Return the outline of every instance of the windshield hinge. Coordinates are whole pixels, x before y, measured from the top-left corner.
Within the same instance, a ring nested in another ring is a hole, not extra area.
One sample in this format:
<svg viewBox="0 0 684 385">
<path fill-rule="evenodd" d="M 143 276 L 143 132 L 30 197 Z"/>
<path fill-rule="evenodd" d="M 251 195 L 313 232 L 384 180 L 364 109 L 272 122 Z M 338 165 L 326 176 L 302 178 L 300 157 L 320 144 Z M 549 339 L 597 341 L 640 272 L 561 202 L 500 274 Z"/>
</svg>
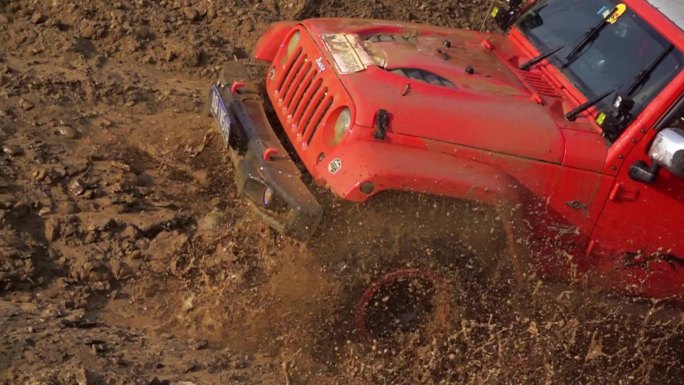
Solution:
<svg viewBox="0 0 684 385">
<path fill-rule="evenodd" d="M 639 194 L 639 190 L 635 189 L 626 189 L 622 183 L 616 183 L 613 187 L 609 195 L 609 200 L 616 202 L 624 201 L 622 202 L 633 202 L 637 201 Z"/>
</svg>

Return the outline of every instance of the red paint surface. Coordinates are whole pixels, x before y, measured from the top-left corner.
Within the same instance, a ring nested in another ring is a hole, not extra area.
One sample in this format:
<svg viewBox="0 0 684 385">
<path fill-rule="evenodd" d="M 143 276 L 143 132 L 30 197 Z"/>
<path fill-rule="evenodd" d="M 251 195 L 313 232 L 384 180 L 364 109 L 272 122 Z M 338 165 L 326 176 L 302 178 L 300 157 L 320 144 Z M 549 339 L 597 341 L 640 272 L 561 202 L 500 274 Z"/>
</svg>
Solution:
<svg viewBox="0 0 684 385">
<path fill-rule="evenodd" d="M 480 201 L 498 207 L 515 207 L 516 226 L 531 230 L 535 254 L 541 259 L 544 273 L 569 278 L 587 274 L 605 287 L 632 295 L 666 298 L 684 302 L 684 267 L 660 257 L 665 254 L 684 258 L 684 180 L 662 169 L 655 184 L 638 183 L 628 178 L 628 168 L 637 160 L 649 161 L 647 154 L 658 120 L 684 93 L 684 73 L 679 74 L 613 144 L 607 143 L 594 122 L 592 108 L 574 122 L 566 121 L 564 114 L 587 99 L 554 67 L 544 62 L 527 72 L 517 70 L 518 65 L 539 53 L 516 29 L 505 35 L 483 33 L 393 22 L 340 19 L 307 20 L 297 25 L 282 24 L 269 31 L 258 46 L 259 57 L 272 61 L 274 76 L 267 79 L 267 91 L 285 131 L 305 166 L 316 181 L 343 198 L 361 203 L 370 197 L 358 189 L 364 181 L 374 182 L 373 196 L 387 190 L 406 190 Z M 395 42 L 377 43 L 387 60 L 386 68 L 421 68 L 437 73 L 455 83 L 456 90 L 409 79 L 373 65 L 355 74 L 336 74 L 334 60 L 320 38 L 321 34 L 342 32 L 367 36 L 378 33 L 413 33 L 420 37 L 416 44 Z M 680 50 L 684 49 L 684 33 L 643 0 L 626 0 L 628 6 L 650 22 Z M 333 129 L 338 112 L 345 107 L 351 109 L 352 128 L 339 144 L 333 142 Z M 375 117 L 379 108 L 389 111 L 389 129 L 384 140 L 373 139 Z M 294 57 L 286 58 L 286 43 L 294 28 L 301 32 L 301 39 Z M 444 40 L 450 40 L 448 61 L 438 51 Z M 342 168 L 333 175 L 328 169 L 332 159 L 341 160 Z M 476 69 L 473 75 L 465 73 L 467 65 Z M 634 253 L 645 256 L 634 262 Z"/>
</svg>

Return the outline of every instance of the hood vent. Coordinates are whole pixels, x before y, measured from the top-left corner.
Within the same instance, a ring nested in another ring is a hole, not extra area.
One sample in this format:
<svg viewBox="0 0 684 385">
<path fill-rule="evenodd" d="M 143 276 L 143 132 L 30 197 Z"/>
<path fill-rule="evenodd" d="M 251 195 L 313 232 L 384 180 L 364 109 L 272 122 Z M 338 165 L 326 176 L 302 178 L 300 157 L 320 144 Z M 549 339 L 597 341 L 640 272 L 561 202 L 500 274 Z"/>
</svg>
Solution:
<svg viewBox="0 0 684 385">
<path fill-rule="evenodd" d="M 400 68 L 394 69 L 388 71 L 411 79 L 420 81 L 428 84 L 445 87 L 449 88 L 456 89 L 455 84 L 445 78 L 431 72 L 425 70 L 419 69 Z"/>
<path fill-rule="evenodd" d="M 415 38 L 405 36 L 405 35 L 385 33 L 376 34 L 369 36 L 364 40 L 375 43 L 390 42 L 394 42 L 407 43 L 415 42 Z"/>
<path fill-rule="evenodd" d="M 553 97 L 560 97 L 560 96 L 551 84 L 541 75 L 537 73 L 529 71 L 519 71 L 519 74 L 523 77 L 527 84 L 540 94 L 543 95 Z"/>
</svg>

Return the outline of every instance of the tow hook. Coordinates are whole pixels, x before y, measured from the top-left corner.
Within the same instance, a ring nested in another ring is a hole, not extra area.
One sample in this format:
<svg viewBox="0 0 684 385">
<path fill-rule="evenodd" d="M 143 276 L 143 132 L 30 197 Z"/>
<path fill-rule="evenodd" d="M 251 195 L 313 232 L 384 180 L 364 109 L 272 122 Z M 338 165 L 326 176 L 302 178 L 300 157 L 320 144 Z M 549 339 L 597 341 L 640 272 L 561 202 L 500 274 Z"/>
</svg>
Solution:
<svg viewBox="0 0 684 385">
<path fill-rule="evenodd" d="M 272 161 L 274 158 L 274 154 L 275 156 L 278 152 L 277 148 L 269 147 L 265 149 L 262 154 L 262 159 L 266 161 Z"/>
<path fill-rule="evenodd" d="M 243 82 L 236 81 L 231 85 L 230 89 L 231 93 L 235 94 L 239 93 L 239 90 L 244 87 L 245 87 L 246 84 Z"/>
</svg>

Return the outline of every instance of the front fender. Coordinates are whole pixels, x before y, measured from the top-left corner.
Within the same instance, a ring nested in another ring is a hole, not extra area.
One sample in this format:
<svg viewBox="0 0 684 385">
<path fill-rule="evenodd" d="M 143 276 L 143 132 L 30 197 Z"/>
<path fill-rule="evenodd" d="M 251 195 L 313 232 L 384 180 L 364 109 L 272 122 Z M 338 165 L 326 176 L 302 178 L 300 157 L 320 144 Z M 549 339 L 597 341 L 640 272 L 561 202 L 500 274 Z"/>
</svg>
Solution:
<svg viewBox="0 0 684 385">
<path fill-rule="evenodd" d="M 476 201 L 493 206 L 505 204 L 515 204 L 519 202 L 517 183 L 507 174 L 492 166 L 471 160 L 418 148 L 380 142 L 352 142 L 339 147 L 333 154 L 318 165 L 320 174 L 325 176 L 328 185 L 333 192 L 345 199 L 358 202 L 364 202 L 372 196 L 386 190 L 410 191 L 467 200 Z M 368 194 L 361 191 L 361 185 L 367 182 L 373 183 L 374 187 L 372 193 Z M 342 166 L 333 174 L 338 165 Z"/>
<path fill-rule="evenodd" d="M 283 43 L 288 34 L 298 23 L 294 21 L 286 21 L 282 22 L 277 22 L 272 24 L 260 38 L 257 43 L 254 50 L 253 55 L 256 59 L 272 62 L 278 50 Z"/>
</svg>

